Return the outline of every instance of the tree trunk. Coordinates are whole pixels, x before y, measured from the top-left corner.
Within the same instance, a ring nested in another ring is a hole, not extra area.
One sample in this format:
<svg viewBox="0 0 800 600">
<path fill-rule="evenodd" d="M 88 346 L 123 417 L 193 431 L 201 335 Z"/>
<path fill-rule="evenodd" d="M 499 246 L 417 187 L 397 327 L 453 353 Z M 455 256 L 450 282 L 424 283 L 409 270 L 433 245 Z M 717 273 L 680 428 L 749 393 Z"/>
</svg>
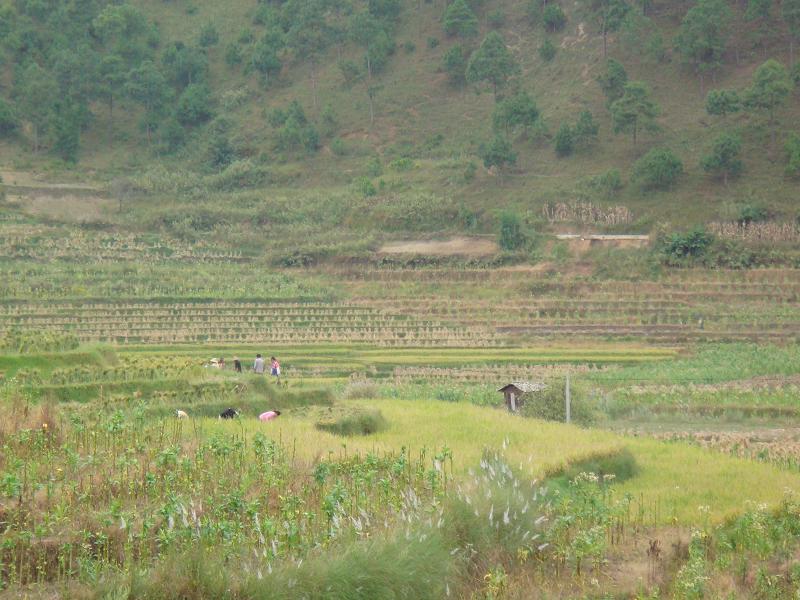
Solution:
<svg viewBox="0 0 800 600">
<path fill-rule="evenodd" d="M 725 186 L 727 187 L 728 185 L 728 172 L 729 171 L 725 170 L 723 172 L 723 181 Z"/>
<path fill-rule="evenodd" d="M 113 142 L 113 94 L 109 94 L 109 121 L 108 136 L 109 146 L 111 146 Z"/>
<path fill-rule="evenodd" d="M 311 68 L 312 97 L 312 101 L 313 109 L 316 113 L 317 107 L 317 97 L 316 74 L 316 70 L 314 61 L 312 60 L 310 64 Z"/>
</svg>

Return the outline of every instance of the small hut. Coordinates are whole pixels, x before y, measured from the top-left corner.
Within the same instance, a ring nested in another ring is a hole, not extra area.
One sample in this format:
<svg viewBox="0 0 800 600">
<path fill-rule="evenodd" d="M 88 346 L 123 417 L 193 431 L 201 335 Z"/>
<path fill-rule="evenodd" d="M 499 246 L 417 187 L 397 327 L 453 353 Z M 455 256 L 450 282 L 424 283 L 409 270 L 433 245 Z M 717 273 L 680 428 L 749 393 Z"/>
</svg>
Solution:
<svg viewBox="0 0 800 600">
<path fill-rule="evenodd" d="M 506 406 L 509 411 L 513 412 L 517 412 L 524 403 L 526 395 L 544 390 L 547 386 L 543 382 L 514 381 L 497 390 L 503 393 Z"/>
</svg>

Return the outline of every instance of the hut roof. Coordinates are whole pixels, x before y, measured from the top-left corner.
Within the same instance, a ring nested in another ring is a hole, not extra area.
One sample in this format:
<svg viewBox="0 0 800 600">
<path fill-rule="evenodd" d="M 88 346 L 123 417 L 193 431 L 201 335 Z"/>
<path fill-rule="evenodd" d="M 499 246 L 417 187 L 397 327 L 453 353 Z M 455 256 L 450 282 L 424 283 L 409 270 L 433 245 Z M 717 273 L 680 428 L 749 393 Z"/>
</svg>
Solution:
<svg viewBox="0 0 800 600">
<path fill-rule="evenodd" d="M 498 389 L 498 391 L 504 391 L 508 388 L 512 386 L 518 389 L 523 393 L 536 392 L 544 390 L 547 386 L 542 382 L 518 381 L 514 381 Z"/>
</svg>

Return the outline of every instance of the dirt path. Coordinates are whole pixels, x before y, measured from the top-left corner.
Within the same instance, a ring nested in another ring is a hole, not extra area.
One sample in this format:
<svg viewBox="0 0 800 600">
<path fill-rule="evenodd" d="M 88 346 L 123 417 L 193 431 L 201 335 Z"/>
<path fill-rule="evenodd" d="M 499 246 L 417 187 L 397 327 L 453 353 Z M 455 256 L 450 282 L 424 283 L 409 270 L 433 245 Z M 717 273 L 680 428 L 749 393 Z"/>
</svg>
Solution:
<svg viewBox="0 0 800 600">
<path fill-rule="evenodd" d="M 446 240 L 414 240 L 391 242 L 384 245 L 377 251 L 382 254 L 410 254 L 444 256 L 488 256 L 498 252 L 498 246 L 494 240 L 482 237 L 454 237 Z"/>
</svg>

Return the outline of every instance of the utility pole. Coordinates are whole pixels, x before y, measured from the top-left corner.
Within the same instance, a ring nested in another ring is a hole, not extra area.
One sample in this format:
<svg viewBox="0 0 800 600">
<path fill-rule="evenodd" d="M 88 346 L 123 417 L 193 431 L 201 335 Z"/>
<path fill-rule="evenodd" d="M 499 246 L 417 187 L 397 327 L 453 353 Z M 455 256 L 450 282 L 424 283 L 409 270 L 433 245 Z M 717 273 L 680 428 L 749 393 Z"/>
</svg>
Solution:
<svg viewBox="0 0 800 600">
<path fill-rule="evenodd" d="M 568 370 L 566 374 L 565 393 L 565 399 L 566 419 L 566 423 L 571 423 L 571 406 L 570 383 L 570 376 Z"/>
</svg>

